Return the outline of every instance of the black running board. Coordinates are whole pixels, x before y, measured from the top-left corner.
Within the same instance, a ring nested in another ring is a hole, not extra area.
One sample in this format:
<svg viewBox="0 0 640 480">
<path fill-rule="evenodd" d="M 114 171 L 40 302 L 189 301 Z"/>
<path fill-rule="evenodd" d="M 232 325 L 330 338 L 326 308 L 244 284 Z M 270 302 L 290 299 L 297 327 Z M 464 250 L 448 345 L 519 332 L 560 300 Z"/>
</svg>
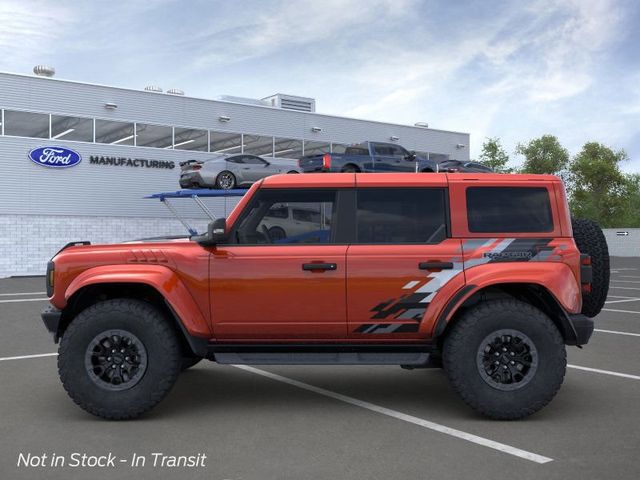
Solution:
<svg viewBox="0 0 640 480">
<path fill-rule="evenodd" d="M 430 354 L 433 349 L 430 345 L 354 345 L 314 344 L 246 345 L 229 344 L 223 345 L 218 344 L 209 346 L 209 354 L 217 362 L 221 364 L 276 365 L 394 365 L 423 366 L 429 363 Z"/>
</svg>

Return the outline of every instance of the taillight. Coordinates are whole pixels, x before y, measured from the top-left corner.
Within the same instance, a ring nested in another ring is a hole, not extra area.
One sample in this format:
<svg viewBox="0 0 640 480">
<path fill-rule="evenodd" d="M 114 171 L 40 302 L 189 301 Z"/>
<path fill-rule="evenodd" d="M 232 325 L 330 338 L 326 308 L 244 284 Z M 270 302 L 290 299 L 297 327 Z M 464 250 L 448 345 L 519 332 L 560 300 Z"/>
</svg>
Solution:
<svg viewBox="0 0 640 480">
<path fill-rule="evenodd" d="M 324 154 L 322 158 L 323 164 L 323 169 L 330 169 L 331 165 L 331 155 L 329 154 Z"/>
<path fill-rule="evenodd" d="M 55 269 L 55 265 L 53 261 L 49 261 L 47 265 L 46 276 L 46 292 L 48 297 L 52 297 L 54 291 Z"/>
</svg>

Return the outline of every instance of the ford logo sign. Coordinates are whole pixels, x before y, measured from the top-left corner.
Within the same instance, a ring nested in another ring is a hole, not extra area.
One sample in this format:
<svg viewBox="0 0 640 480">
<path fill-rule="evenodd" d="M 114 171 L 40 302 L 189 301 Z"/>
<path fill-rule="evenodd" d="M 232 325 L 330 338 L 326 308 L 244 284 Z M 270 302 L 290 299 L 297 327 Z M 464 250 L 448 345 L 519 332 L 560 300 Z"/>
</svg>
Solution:
<svg viewBox="0 0 640 480">
<path fill-rule="evenodd" d="M 46 147 L 41 147 L 31 150 L 28 155 L 30 160 L 39 165 L 52 168 L 65 168 L 72 167 L 80 163 L 82 159 L 81 155 L 73 150 L 61 147 L 56 147 L 48 146 Z"/>
</svg>

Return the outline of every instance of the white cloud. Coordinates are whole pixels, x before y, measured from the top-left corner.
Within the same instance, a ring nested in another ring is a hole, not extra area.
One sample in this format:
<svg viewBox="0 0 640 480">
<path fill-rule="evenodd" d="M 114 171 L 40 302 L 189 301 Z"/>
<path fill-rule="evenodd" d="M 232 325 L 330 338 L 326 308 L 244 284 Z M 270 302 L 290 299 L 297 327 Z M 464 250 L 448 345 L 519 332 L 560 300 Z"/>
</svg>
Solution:
<svg viewBox="0 0 640 480">
<path fill-rule="evenodd" d="M 4 0 L 0 5 L 0 49 L 4 65 L 11 67 L 26 57 L 33 57 L 39 55 L 49 57 L 51 52 L 55 47 L 55 41 L 63 37 L 67 32 L 67 27 L 75 20 L 73 12 L 57 3 L 44 1 Z"/>
</svg>

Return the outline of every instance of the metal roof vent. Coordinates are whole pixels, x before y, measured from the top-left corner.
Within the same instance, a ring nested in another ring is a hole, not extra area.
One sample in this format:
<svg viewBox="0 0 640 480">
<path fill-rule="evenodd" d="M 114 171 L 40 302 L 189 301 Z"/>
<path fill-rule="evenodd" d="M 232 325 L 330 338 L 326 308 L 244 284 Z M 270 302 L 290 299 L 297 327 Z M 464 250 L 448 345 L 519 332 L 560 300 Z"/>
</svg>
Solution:
<svg viewBox="0 0 640 480">
<path fill-rule="evenodd" d="M 172 95 L 177 95 L 182 96 L 184 95 L 184 91 L 179 89 L 173 88 L 166 91 L 168 92 L 165 93 Z"/>
<path fill-rule="evenodd" d="M 315 112 L 315 99 L 307 97 L 302 97 L 283 94 L 277 94 L 261 99 L 268 102 L 271 106 L 284 109 L 306 112 Z"/>
<path fill-rule="evenodd" d="M 160 87 L 158 86 L 150 85 L 143 88 L 145 89 L 143 90 L 147 91 L 161 93 L 163 92 L 163 89 Z"/>
<path fill-rule="evenodd" d="M 53 77 L 55 74 L 55 68 L 51 66 L 43 65 L 36 65 L 33 69 L 33 73 L 38 76 L 47 77 Z"/>
</svg>

